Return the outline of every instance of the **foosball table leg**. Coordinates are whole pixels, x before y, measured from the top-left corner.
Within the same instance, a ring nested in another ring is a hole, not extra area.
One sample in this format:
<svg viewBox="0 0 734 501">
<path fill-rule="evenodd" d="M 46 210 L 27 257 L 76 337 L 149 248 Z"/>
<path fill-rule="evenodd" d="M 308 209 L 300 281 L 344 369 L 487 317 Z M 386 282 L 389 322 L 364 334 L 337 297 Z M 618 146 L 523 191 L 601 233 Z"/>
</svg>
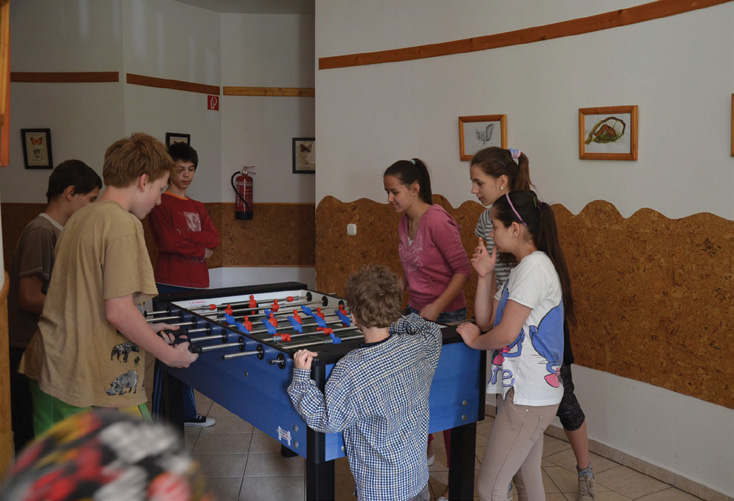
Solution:
<svg viewBox="0 0 734 501">
<path fill-rule="evenodd" d="M 335 488 L 334 461 L 324 461 L 325 455 L 325 435 L 308 428 L 307 433 L 306 491 L 306 497 L 307 501 L 312 501 L 331 500 L 335 499 Z M 324 366 L 315 366 L 312 370 L 312 377 L 317 385 L 323 392 L 325 384 Z"/>
<path fill-rule="evenodd" d="M 184 404 L 183 399 L 184 385 L 179 379 L 171 375 L 166 371 L 161 371 L 162 381 L 162 410 L 164 420 L 172 426 L 183 436 L 184 432 Z M 156 364 L 161 363 L 156 360 Z"/>
<path fill-rule="evenodd" d="M 451 453 L 449 473 L 449 500 L 469 500 L 474 499 L 474 484 L 476 433 L 476 423 L 474 422 L 462 426 L 456 427 L 451 430 Z"/>
</svg>

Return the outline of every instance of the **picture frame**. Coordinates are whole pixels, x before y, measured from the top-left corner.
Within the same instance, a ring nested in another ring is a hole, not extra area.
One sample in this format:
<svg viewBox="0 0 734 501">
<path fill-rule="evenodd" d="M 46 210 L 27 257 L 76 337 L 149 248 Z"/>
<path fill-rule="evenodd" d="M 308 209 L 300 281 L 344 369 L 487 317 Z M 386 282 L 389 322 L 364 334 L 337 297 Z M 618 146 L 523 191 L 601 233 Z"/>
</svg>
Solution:
<svg viewBox="0 0 734 501">
<path fill-rule="evenodd" d="M 23 151 L 24 165 L 26 169 L 53 169 L 53 164 L 51 140 L 51 134 L 50 129 L 46 128 L 40 129 L 21 129 L 22 147 Z"/>
<path fill-rule="evenodd" d="M 166 132 L 166 147 L 170 146 L 175 143 L 180 142 L 190 145 L 190 134 L 178 133 L 174 133 Z"/>
<path fill-rule="evenodd" d="M 476 153 L 482 149 L 493 146 L 507 148 L 507 119 L 505 114 L 500 114 L 496 115 L 462 116 L 458 117 L 459 131 L 460 155 L 460 160 L 465 161 L 470 161 Z"/>
<path fill-rule="evenodd" d="M 315 138 L 292 138 L 292 172 L 300 174 L 314 174 L 316 166 L 315 159 Z"/>
<path fill-rule="evenodd" d="M 636 161 L 638 156 L 638 105 L 617 106 L 584 108 L 579 108 L 579 159 Z"/>
</svg>

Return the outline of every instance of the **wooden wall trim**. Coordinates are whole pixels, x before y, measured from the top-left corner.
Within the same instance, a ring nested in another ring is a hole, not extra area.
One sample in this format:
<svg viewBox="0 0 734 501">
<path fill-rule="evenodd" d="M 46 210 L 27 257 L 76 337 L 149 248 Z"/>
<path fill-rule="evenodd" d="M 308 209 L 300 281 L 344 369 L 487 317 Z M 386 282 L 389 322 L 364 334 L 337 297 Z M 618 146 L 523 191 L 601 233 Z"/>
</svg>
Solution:
<svg viewBox="0 0 734 501">
<path fill-rule="evenodd" d="M 201 84 L 177 80 L 159 78 L 129 73 L 125 76 L 128 84 L 132 84 L 160 88 L 214 95 L 220 95 L 220 87 L 211 85 Z"/>
<path fill-rule="evenodd" d="M 90 82 L 94 83 L 107 82 L 119 82 L 119 72 L 11 72 L 11 82 L 53 83 L 83 83 Z"/>
<path fill-rule="evenodd" d="M 644 22 L 680 14 L 729 2 L 734 0 L 658 0 L 650 3 L 591 16 L 551 24 L 484 36 L 433 44 L 373 52 L 319 58 L 319 70 L 405 61 L 493 49 L 548 40 L 587 33 Z"/>
<path fill-rule="evenodd" d="M 295 88 L 273 87 L 241 87 L 225 86 L 223 89 L 223 95 L 228 96 L 255 96 L 278 97 L 315 97 L 315 88 Z"/>
</svg>

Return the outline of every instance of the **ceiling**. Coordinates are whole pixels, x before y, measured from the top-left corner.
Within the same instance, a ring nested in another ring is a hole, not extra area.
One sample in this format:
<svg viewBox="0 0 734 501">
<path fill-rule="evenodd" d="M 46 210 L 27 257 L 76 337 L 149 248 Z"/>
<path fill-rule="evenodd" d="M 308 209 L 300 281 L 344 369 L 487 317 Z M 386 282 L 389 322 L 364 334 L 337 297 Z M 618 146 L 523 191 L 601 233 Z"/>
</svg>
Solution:
<svg viewBox="0 0 734 501">
<path fill-rule="evenodd" d="M 181 3 L 221 13 L 275 14 L 307 14 L 314 15 L 315 11 L 315 0 L 175 0 Z"/>
</svg>

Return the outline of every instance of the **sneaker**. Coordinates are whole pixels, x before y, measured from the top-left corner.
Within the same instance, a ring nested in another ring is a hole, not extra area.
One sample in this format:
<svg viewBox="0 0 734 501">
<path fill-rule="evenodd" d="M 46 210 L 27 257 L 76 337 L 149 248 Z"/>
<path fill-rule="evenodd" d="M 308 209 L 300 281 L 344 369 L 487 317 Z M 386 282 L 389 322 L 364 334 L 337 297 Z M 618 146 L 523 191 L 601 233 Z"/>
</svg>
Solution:
<svg viewBox="0 0 734 501">
<path fill-rule="evenodd" d="M 215 419 L 210 417 L 199 415 L 198 414 L 192 419 L 183 421 L 185 426 L 196 427 L 209 427 L 215 424 Z"/>
<path fill-rule="evenodd" d="M 584 475 L 580 475 L 578 478 L 578 501 L 596 501 L 595 483 L 595 479 L 592 477 Z"/>
<path fill-rule="evenodd" d="M 431 456 L 427 458 L 427 465 L 430 466 L 434 464 L 435 460 L 435 455 L 431 455 Z"/>
</svg>

